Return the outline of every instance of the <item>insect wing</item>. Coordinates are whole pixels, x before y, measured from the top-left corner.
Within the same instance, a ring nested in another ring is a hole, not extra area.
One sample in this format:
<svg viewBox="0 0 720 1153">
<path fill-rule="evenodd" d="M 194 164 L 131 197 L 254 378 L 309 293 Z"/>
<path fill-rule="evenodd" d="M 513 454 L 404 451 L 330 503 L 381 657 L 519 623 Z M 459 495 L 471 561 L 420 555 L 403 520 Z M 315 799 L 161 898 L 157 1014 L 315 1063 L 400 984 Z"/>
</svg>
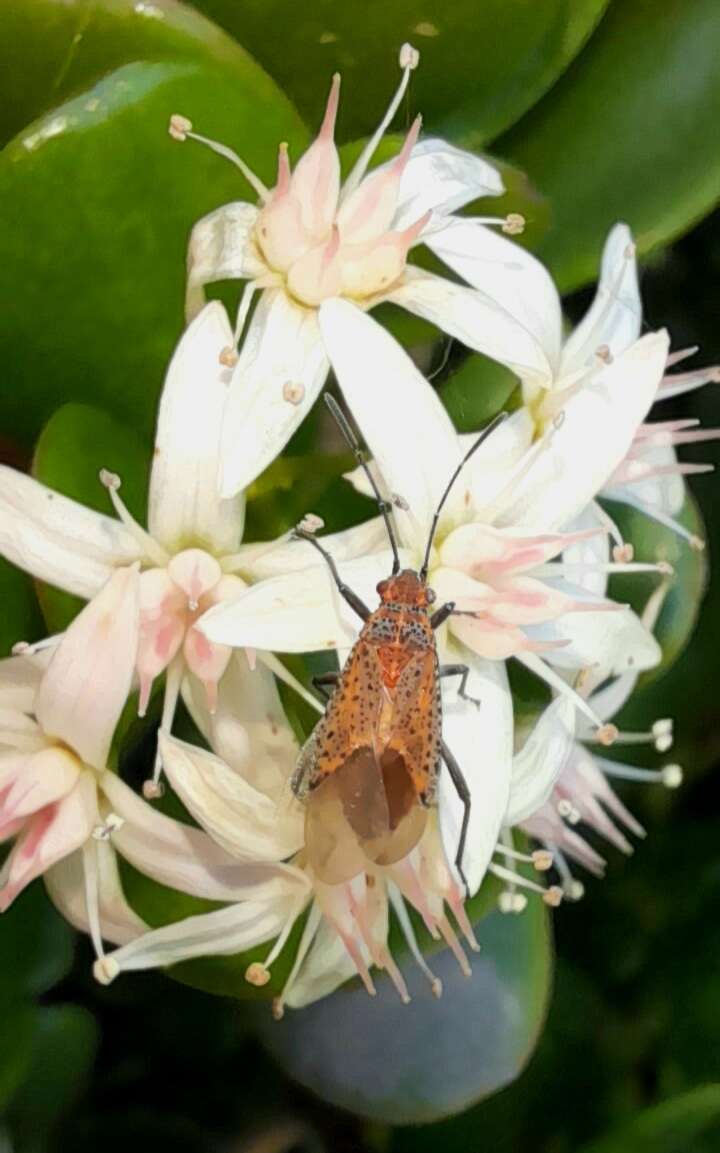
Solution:
<svg viewBox="0 0 720 1153">
<path fill-rule="evenodd" d="M 405 668 L 394 691 L 394 705 L 391 734 L 383 759 L 388 760 L 394 755 L 401 758 L 412 782 L 417 797 L 426 805 L 433 802 L 441 758 L 442 723 L 441 716 L 441 695 L 436 651 L 430 649 L 416 655 Z"/>
</svg>

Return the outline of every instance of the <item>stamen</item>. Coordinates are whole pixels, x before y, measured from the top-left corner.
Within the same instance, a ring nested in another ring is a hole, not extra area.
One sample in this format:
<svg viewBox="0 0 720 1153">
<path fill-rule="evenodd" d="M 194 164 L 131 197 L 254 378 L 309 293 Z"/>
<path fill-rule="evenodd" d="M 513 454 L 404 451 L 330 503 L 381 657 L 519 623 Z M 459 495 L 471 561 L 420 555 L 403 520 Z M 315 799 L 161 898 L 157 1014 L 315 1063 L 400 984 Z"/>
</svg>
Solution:
<svg viewBox="0 0 720 1153">
<path fill-rule="evenodd" d="M 99 471 L 99 481 L 107 490 L 114 509 L 119 519 L 133 535 L 147 558 L 160 567 L 165 567 L 169 560 L 169 556 L 159 543 L 138 523 L 129 511 L 119 495 L 119 490 L 122 484 L 121 478 L 116 474 L 104 468 Z"/>
<path fill-rule="evenodd" d="M 681 766 L 674 763 L 665 765 L 659 770 L 646 769 L 601 759 L 599 762 L 604 774 L 612 778 L 641 783 L 660 784 L 669 789 L 676 789 L 683 783 L 683 771 Z"/>
<path fill-rule="evenodd" d="M 488 869 L 500 879 L 508 882 L 512 885 L 539 895 L 546 904 L 552 907 L 556 907 L 562 902 L 562 890 L 557 886 L 545 887 L 504 866 L 491 862 Z"/>
<path fill-rule="evenodd" d="M 561 878 L 563 894 L 568 899 L 575 902 L 581 900 L 585 893 L 585 888 L 582 882 L 577 879 L 572 873 L 565 857 L 563 853 L 556 849 L 555 854 L 555 861 L 558 872 Z"/>
<path fill-rule="evenodd" d="M 433 995 L 438 998 L 442 995 L 442 982 L 432 971 L 427 964 L 420 950 L 409 915 L 399 890 L 391 882 L 388 886 L 388 895 L 409 949 L 418 966 L 428 981 Z"/>
<path fill-rule="evenodd" d="M 481 947 L 477 939 L 464 907 L 464 897 L 454 882 L 451 888 L 447 895 L 447 900 L 459 927 L 468 944 L 472 951 L 478 953 L 481 951 Z"/>
<path fill-rule="evenodd" d="M 549 870 L 553 864 L 553 853 L 547 850 L 536 850 L 531 853 L 526 853 L 519 851 L 508 845 L 500 843 L 496 847 L 494 851 L 495 855 L 499 854 L 509 859 L 516 860 L 523 863 L 532 864 L 537 871 L 543 872 Z"/>
<path fill-rule="evenodd" d="M 264 204 L 269 200 L 270 192 L 262 182 L 243 160 L 231 149 L 225 145 L 194 132 L 192 128 L 192 122 L 177 113 L 170 117 L 169 128 L 170 135 L 176 140 L 183 142 L 189 139 L 204 145 L 217 154 L 228 160 L 238 168 Z"/>
<path fill-rule="evenodd" d="M 410 74 L 419 64 L 419 52 L 406 42 L 400 50 L 399 62 L 403 72 L 399 86 L 375 132 L 362 151 L 343 186 L 339 201 L 340 206 L 354 192 L 366 174 L 369 164 L 380 142 L 393 119 L 409 85 Z"/>
<path fill-rule="evenodd" d="M 705 541 L 683 525 L 677 520 L 650 503 L 643 500 L 634 493 L 626 489 L 622 495 L 622 503 L 626 504 L 659 523 L 672 531 L 681 538 L 686 540 L 693 550 L 700 552 L 705 549 Z M 611 491 L 606 494 L 609 500 L 615 499 Z"/>
<path fill-rule="evenodd" d="M 538 656 L 534 653 L 522 652 L 514 654 L 516 659 L 523 664 L 558 692 L 570 698 L 574 703 L 577 710 L 589 718 L 596 727 L 598 740 L 604 744 L 611 744 L 616 730 L 614 726 L 605 724 L 586 700 L 557 673 Z"/>
<path fill-rule="evenodd" d="M 556 804 L 557 811 L 561 818 L 566 821 L 571 825 L 575 825 L 579 824 L 582 818 L 579 810 L 573 806 L 569 799 L 563 798 Z"/>
<path fill-rule="evenodd" d="M 720 366 L 714 365 L 679 374 L 666 374 L 660 384 L 656 401 L 660 401 L 673 398 L 695 390 L 709 383 L 720 383 Z M 667 362 L 668 367 L 682 359 L 694 354 L 698 351 L 697 347 L 669 355 Z"/>
<path fill-rule="evenodd" d="M 275 1020 L 280 1020 L 284 1014 L 284 1003 L 296 979 L 318 929 L 322 918 L 322 914 L 317 902 L 313 902 L 299 943 L 297 952 L 290 972 L 281 993 L 272 1001 L 272 1013 Z"/>
<path fill-rule="evenodd" d="M 185 664 L 183 656 L 179 653 L 172 661 L 167 670 L 160 730 L 169 734 L 171 730 L 183 677 L 185 672 Z M 142 788 L 143 796 L 149 800 L 161 798 L 164 793 L 164 787 L 160 779 L 163 767 L 159 741 L 156 751 L 152 778 L 144 782 Z"/>
<path fill-rule="evenodd" d="M 502 225 L 502 231 L 506 234 L 512 236 L 523 234 L 526 223 L 525 217 L 519 213 L 512 212 L 506 216 Z"/>
<path fill-rule="evenodd" d="M 124 818 L 115 813 L 110 812 L 102 824 L 95 826 L 92 831 L 92 838 L 98 841 L 105 842 L 110 840 L 112 834 L 122 828 L 125 822 Z"/>
<path fill-rule="evenodd" d="M 501 913 L 519 915 L 527 908 L 527 899 L 523 894 L 518 892 L 513 886 L 510 886 L 500 892 L 498 899 L 498 908 Z"/>
<path fill-rule="evenodd" d="M 606 574 L 653 572 L 666 576 L 674 575 L 674 568 L 667 561 L 649 562 L 614 562 L 552 562 L 534 567 L 532 571 L 533 576 L 549 578 L 566 575 L 576 575 L 580 573 L 608 573 Z M 593 611 L 595 606 L 590 606 L 589 611 Z M 632 545 L 622 547 L 632 549 Z"/>
<path fill-rule="evenodd" d="M 85 901 L 89 932 L 97 960 L 104 958 L 104 952 L 100 919 L 97 844 L 92 840 L 88 840 L 82 848 Z"/>
<path fill-rule="evenodd" d="M 24 641 L 19 641 L 14 644 L 11 649 L 11 655 L 16 656 L 31 656 L 36 654 L 49 648 L 53 648 L 61 641 L 64 634 L 55 634 L 36 642 L 32 643 Z"/>
<path fill-rule="evenodd" d="M 615 729 L 614 741 L 608 742 L 602 741 L 597 733 L 583 738 L 589 743 L 616 743 L 620 745 L 630 745 L 653 744 L 656 750 L 661 753 L 667 752 L 673 745 L 673 719 L 665 718 L 655 722 L 649 731 L 642 732 L 622 731 Z"/>
</svg>

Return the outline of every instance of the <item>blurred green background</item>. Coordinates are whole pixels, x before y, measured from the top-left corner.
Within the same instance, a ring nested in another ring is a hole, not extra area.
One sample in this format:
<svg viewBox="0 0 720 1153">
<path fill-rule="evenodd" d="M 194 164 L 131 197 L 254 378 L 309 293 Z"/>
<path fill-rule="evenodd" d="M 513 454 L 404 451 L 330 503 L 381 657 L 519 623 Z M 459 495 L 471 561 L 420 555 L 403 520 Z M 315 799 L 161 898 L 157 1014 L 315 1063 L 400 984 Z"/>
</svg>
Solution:
<svg viewBox="0 0 720 1153">
<path fill-rule="evenodd" d="M 501 211 L 522 210 L 529 221 L 523 241 L 547 261 L 567 296 L 568 317 L 577 318 L 588 302 L 604 236 L 616 219 L 628 220 L 638 239 L 647 325 L 669 326 L 675 347 L 701 344 L 700 363 L 720 362 L 720 164 L 720 8 L 716 0 L 388 0 L 339 5 L 326 0 L 203 0 L 192 7 L 161 0 L 2 0 L 0 7 L 0 350 L 5 373 L 0 394 L 0 454 L 6 463 L 28 468 L 41 430 L 34 471 L 58 488 L 97 503 L 96 459 L 124 474 L 129 505 L 143 511 L 144 463 L 165 365 L 182 326 L 184 251 L 189 226 L 202 212 L 247 193 L 233 170 L 210 155 L 168 141 L 167 117 L 178 111 L 235 148 L 271 182 L 278 140 L 289 139 L 295 156 L 316 126 L 332 71 L 344 73 L 339 139 L 348 144 L 372 130 L 397 79 L 396 49 L 410 39 L 423 55 L 397 130 L 422 110 L 426 128 L 504 161 L 508 189 Z M 629 862 L 612 853 L 606 881 L 588 881 L 585 899 L 556 913 L 554 992 L 538 1048 L 514 1084 L 456 1117 L 423 1127 L 393 1126 L 335 1109 L 293 1082 L 257 1037 L 267 1035 L 267 1009 L 215 997 L 156 975 L 135 975 L 106 990 L 92 984 L 89 947 L 60 921 L 37 883 L 0 922 L 0 1152 L 111 1153 L 134 1144 L 164 1153 L 280 1153 L 288 1149 L 384 1153 L 460 1152 L 711 1153 L 720 1149 L 720 889 L 716 640 L 720 611 L 717 584 L 704 599 L 698 559 L 678 555 L 680 575 L 660 626 L 674 650 L 695 634 L 672 668 L 646 682 L 622 720 L 630 726 L 673 714 L 686 782 L 679 793 L 627 788 L 623 795 L 651 834 Z M 251 494 L 248 537 L 273 536 L 311 506 L 335 526 L 366 516 L 369 508 L 340 485 L 343 460 L 317 458 L 318 426 L 312 419 Z M 458 422 L 472 428 L 503 401 L 513 382 L 455 347 L 448 361 L 434 331 L 387 315 L 388 323 L 428 366 L 444 365 L 435 383 Z M 55 623 L 71 609 L 2 563 L 1 653 L 17 639 L 39 636 Z M 499 930 L 488 921 L 489 951 L 541 1010 L 550 954 L 533 925 Z M 377 1018 L 334 997 L 323 1027 L 382 1068 L 382 1048 L 365 1041 Z M 456 1066 L 442 1052 L 468 1053 L 468 1082 L 485 1083 L 468 1037 L 449 1024 L 445 1034 L 426 1038 L 441 1099 Z M 720 508 L 711 476 L 692 486 L 706 521 L 711 569 L 720 539 Z M 693 415 L 718 423 L 717 384 L 664 407 L 662 417 Z M 513 1059 L 518 1073 L 535 1040 L 531 1028 Z M 529 956 L 536 945 L 546 970 L 540 980 Z M 644 527 L 638 554 L 658 543 Z M 300 1016 L 291 1043 L 304 1045 Z M 701 448 L 686 459 L 709 459 Z"/>
</svg>

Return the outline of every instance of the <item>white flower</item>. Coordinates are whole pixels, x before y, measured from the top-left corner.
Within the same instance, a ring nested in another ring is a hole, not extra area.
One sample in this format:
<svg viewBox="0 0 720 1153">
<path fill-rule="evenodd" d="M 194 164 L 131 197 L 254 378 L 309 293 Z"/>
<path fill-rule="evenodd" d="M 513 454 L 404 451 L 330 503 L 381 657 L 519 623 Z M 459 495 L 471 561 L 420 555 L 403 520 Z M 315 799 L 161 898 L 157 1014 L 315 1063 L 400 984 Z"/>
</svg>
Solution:
<svg viewBox="0 0 720 1153">
<path fill-rule="evenodd" d="M 718 439 L 720 430 L 696 428 L 697 420 L 679 420 L 642 423 L 651 406 L 720 379 L 718 365 L 679 374 L 660 373 L 649 393 L 638 380 L 636 355 L 642 327 L 642 304 L 639 291 L 635 247 L 628 226 L 618 223 L 608 235 L 603 254 L 600 279 L 594 301 L 577 327 L 563 341 L 561 303 L 552 279 L 536 259 L 506 239 L 470 219 L 450 220 L 427 241 L 433 252 L 476 288 L 485 283 L 491 266 L 495 298 L 533 333 L 544 349 L 552 372 L 546 381 L 523 379 L 524 409 L 514 417 L 518 439 L 526 446 L 546 432 L 560 411 L 568 421 L 580 421 L 584 410 L 588 434 L 582 451 L 592 451 L 593 443 L 610 437 L 625 438 L 626 448 L 595 490 L 605 499 L 631 505 L 701 548 L 703 543 L 676 520 L 684 500 L 683 474 L 707 471 L 707 466 L 678 463 L 674 446 Z M 597 393 L 607 378 L 607 367 L 612 365 L 617 383 L 605 419 L 593 424 L 599 406 Z M 617 559 L 631 559 L 631 551 L 608 517 L 617 545 Z M 696 348 L 666 355 L 665 370 L 694 353 Z"/>
<path fill-rule="evenodd" d="M 449 911 L 472 950 L 478 946 L 463 906 L 462 894 L 447 865 L 433 813 L 419 844 L 404 860 L 384 868 L 370 862 L 349 883 L 325 885 L 313 873 L 305 843 L 303 806 L 289 793 L 289 782 L 273 795 L 259 789 L 213 754 L 161 733 L 165 768 L 183 802 L 209 833 L 227 852 L 252 861 L 290 860 L 285 876 L 276 878 L 271 892 L 260 869 L 256 889 L 248 888 L 247 898 L 215 912 L 196 916 L 147 933 L 102 958 L 95 966 L 96 977 L 105 984 L 122 972 L 165 966 L 196 957 L 238 953 L 268 942 L 265 961 L 250 964 L 245 975 L 249 983 L 262 987 L 271 980 L 271 968 L 286 946 L 295 924 L 305 915 L 304 926 L 288 978 L 272 1006 L 276 1015 L 281 1015 L 285 1005 L 298 1008 L 327 995 L 352 976 L 359 975 L 370 995 L 375 993 L 372 966 L 387 973 L 404 1002 L 410 1001 L 405 981 L 388 947 L 389 917 L 392 908 L 408 948 L 438 997 L 442 987 L 422 956 L 406 905 L 416 908 L 432 938 L 446 941 L 464 973 L 470 975 L 469 961 L 448 915 Z M 549 786 L 541 773 L 536 779 L 526 775 L 509 794 L 512 807 L 540 805 Z M 557 890 L 547 890 L 548 903 L 557 904 Z"/>
<path fill-rule="evenodd" d="M 219 682 L 243 656 L 222 645 L 211 644 L 195 627 L 196 620 L 212 605 L 243 590 L 244 582 L 238 574 L 237 550 L 243 529 L 244 497 L 220 498 L 217 487 L 220 429 L 230 374 L 218 357 L 233 335 L 222 305 L 211 302 L 184 333 L 169 367 L 160 404 L 149 494 L 148 532 L 133 519 L 119 497 L 120 478 L 104 470 L 101 476 L 120 519 L 113 520 L 52 491 L 27 476 L 0 466 L 0 553 L 41 580 L 83 597 L 94 598 L 114 570 L 135 561 L 141 563 L 136 668 L 140 688 L 139 713 L 145 713 L 154 677 L 167 672 L 162 724 L 170 726 L 181 687 L 193 702 L 201 685 L 211 714 L 217 710 Z M 256 676 L 272 686 L 270 669 L 307 695 L 273 655 L 261 653 Z M 160 766 L 159 758 L 147 794 L 158 795 Z M 262 468 L 256 455 L 254 469 Z"/>
<path fill-rule="evenodd" d="M 279 885 L 297 883 L 291 871 L 280 865 L 248 865 L 226 852 L 201 831 L 160 815 L 107 768 L 111 741 L 132 681 L 138 636 L 139 582 L 137 566 L 119 569 L 76 618 L 53 651 L 36 656 L 16 656 L 0 662 L 0 839 L 16 841 L 0 872 L 0 911 L 4 911 L 31 881 L 42 874 L 53 901 L 72 924 L 90 934 L 98 958 L 104 957 L 103 940 L 126 944 L 148 928 L 127 903 L 121 887 L 114 850 L 118 850 L 140 870 L 165 885 L 214 900 L 241 900 L 249 893 L 273 893 Z"/>
<path fill-rule="evenodd" d="M 514 759 L 513 780 L 534 760 L 537 774 L 544 774 L 548 786 L 542 802 L 533 807 L 510 805 L 506 815 L 504 840 L 511 843 L 510 827 L 517 826 L 545 846 L 560 876 L 564 895 L 578 900 L 584 893 L 583 884 L 572 875 L 567 859 L 576 861 L 591 873 L 602 877 L 606 862 L 578 830 L 581 824 L 595 832 L 627 855 L 634 851 L 621 827 L 639 837 L 644 837 L 645 831 L 613 790 L 610 781 L 619 780 L 662 785 L 673 790 L 681 784 L 683 774 L 679 765 L 670 762 L 658 770 L 639 768 L 598 754 L 598 743 L 582 720 L 562 734 L 555 727 L 554 740 L 546 719 L 551 710 L 560 706 L 557 700 L 539 722 L 535 732 L 544 727 L 543 751 L 538 760 L 533 757 L 534 733 Z M 608 723 L 613 719 L 631 696 L 639 675 L 634 669 L 610 680 L 587 669 L 580 677 L 579 686 L 587 695 L 594 710 Z M 647 732 L 617 731 L 615 743 L 626 746 L 653 745 L 658 753 L 667 753 L 673 744 L 673 723 L 668 717 L 656 720 Z M 654 628 L 668 585 L 661 585 L 650 598 L 643 614 L 643 624 L 650 629 Z M 524 904 L 517 879 L 504 876 L 510 883 L 501 897 L 501 907 L 507 911 L 520 911 Z"/>
<path fill-rule="evenodd" d="M 203 303 L 205 284 L 234 277 L 246 281 L 233 339 L 223 356 L 226 363 L 236 359 L 234 344 L 242 335 L 255 291 L 263 293 L 248 326 L 233 375 L 223 432 L 222 491 L 229 496 L 250 483 L 258 450 L 266 465 L 299 426 L 320 392 L 333 357 L 318 322 L 318 307 L 328 299 L 344 297 L 363 310 L 388 300 L 430 321 L 471 347 L 513 367 L 523 378 L 546 384 L 551 377 L 547 357 L 536 337 L 495 299 L 493 268 L 476 291 L 407 264 L 410 247 L 427 242 L 448 214 L 479 197 L 501 194 L 504 185 L 495 169 L 484 160 L 435 138 L 417 143 L 421 120 L 416 119 L 397 158 L 367 174 L 368 166 L 401 101 L 419 56 L 408 44 L 401 50 L 402 81 L 381 123 L 341 187 L 339 157 L 333 140 L 340 79 L 335 76 L 320 134 L 291 171 L 286 144 L 280 145 L 276 187 L 269 191 L 231 150 L 195 134 L 185 117 L 172 117 L 170 129 L 173 138 L 199 140 L 235 163 L 258 196 L 259 208 L 242 200 L 221 207 L 198 222 L 191 233 L 188 257 L 188 316 Z M 517 231 L 517 216 L 493 221 L 509 231 Z M 365 387 L 380 401 L 378 382 L 368 377 Z"/>
<path fill-rule="evenodd" d="M 478 889 L 495 846 L 508 800 L 512 759 L 512 705 L 503 660 L 514 655 L 561 692 L 573 694 L 566 681 L 537 655 L 539 649 L 562 666 L 581 667 L 594 663 L 616 673 L 631 659 L 639 670 L 659 660 L 658 644 L 631 611 L 608 602 L 569 577 L 604 576 L 610 566 L 601 555 L 583 558 L 579 566 L 546 563 L 570 545 L 604 541 L 604 531 L 581 529 L 570 533 L 525 531 L 508 513 L 519 497 L 552 525 L 572 521 L 592 496 L 599 458 L 567 438 L 564 424 L 552 437 L 547 451 L 555 461 L 550 481 L 543 481 L 544 453 L 533 449 L 503 496 L 488 506 L 482 486 L 476 493 L 474 469 L 463 473 L 443 509 L 429 560 L 429 582 L 438 592 L 438 602 L 451 601 L 472 615 L 452 615 L 440 638 L 440 660 L 469 665 L 468 694 L 483 701 L 480 709 L 463 699 L 444 681 L 444 735 L 477 799 L 472 807 L 465 860 L 470 893 Z M 460 440 L 438 398 L 400 347 L 381 328 L 347 302 L 335 301 L 322 305 L 319 318 L 344 391 L 388 491 L 403 499 L 395 514 L 401 540 L 403 565 L 420 569 L 432 519 L 440 497 L 463 454 Z M 210 610 L 198 626 L 216 643 L 300 652 L 330 648 L 347 649 L 355 637 L 359 623 L 338 595 L 327 569 L 308 544 L 290 543 L 261 558 L 255 576 L 266 576 L 236 600 Z M 341 578 L 371 605 L 376 584 L 391 571 L 388 547 L 363 555 L 358 546 L 377 532 L 376 522 L 323 541 L 339 563 Z M 440 827 L 447 857 L 453 859 L 464 809 L 443 772 L 439 790 Z M 664 361 L 664 338 L 655 336 L 638 345 L 639 387 L 652 388 Z M 387 378 L 391 383 L 380 406 L 364 383 Z M 610 736 L 586 701 L 574 693 L 574 703 Z M 555 477 L 573 464 L 572 485 L 557 486 Z M 603 467 L 610 472 L 615 460 L 610 452 Z M 495 435 L 502 440 L 507 423 Z"/>
</svg>

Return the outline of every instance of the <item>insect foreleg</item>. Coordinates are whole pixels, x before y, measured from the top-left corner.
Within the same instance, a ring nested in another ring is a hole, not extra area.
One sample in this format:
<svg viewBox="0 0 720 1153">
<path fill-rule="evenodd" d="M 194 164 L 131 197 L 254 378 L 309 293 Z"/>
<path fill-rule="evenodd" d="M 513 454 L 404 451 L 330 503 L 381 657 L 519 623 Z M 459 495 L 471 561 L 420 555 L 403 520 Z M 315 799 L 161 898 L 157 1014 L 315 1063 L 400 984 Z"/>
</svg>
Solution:
<svg viewBox="0 0 720 1153">
<path fill-rule="evenodd" d="M 446 621 L 451 614 L 455 611 L 455 602 L 448 602 L 440 607 L 430 616 L 430 624 L 432 629 L 435 630 Z"/>
<path fill-rule="evenodd" d="M 363 621 L 367 620 L 371 614 L 370 610 L 364 603 L 360 597 L 342 581 L 333 557 L 315 538 L 312 534 L 298 527 L 294 530 L 293 534 L 296 539 L 301 539 L 312 545 L 323 557 L 327 563 L 339 592 L 352 609 L 360 616 Z"/>
<path fill-rule="evenodd" d="M 463 815 L 455 860 L 455 865 L 465 888 L 466 895 L 469 895 L 469 887 L 462 866 L 462 860 L 464 853 L 471 809 L 471 797 L 469 788 L 461 769 L 454 756 L 444 741 L 441 745 L 441 753 L 457 793 L 464 807 Z"/>
<path fill-rule="evenodd" d="M 312 686 L 319 691 L 326 700 L 329 700 L 332 694 L 332 689 L 337 683 L 340 677 L 340 673 L 335 670 L 316 675 L 312 677 Z"/>
<path fill-rule="evenodd" d="M 456 664 L 448 664 L 440 666 L 438 675 L 442 678 L 454 676 L 458 676 L 461 678 L 458 690 L 458 695 L 462 698 L 474 704 L 479 707 L 482 703 L 480 699 L 472 696 L 466 690 L 467 682 L 470 672 L 469 666 L 461 663 Z"/>
</svg>

